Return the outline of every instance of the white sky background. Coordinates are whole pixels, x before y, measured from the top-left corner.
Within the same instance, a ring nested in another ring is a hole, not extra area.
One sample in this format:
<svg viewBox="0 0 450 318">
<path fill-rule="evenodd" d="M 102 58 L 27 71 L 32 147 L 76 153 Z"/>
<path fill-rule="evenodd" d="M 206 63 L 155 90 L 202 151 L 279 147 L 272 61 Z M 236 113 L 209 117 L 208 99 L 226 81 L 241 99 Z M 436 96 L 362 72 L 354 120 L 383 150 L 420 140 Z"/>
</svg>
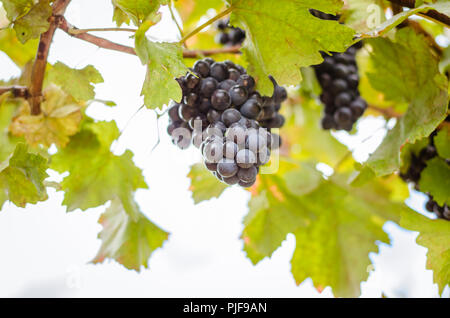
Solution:
<svg viewBox="0 0 450 318">
<path fill-rule="evenodd" d="M 196 149 L 181 151 L 172 145 L 165 131 L 167 118 L 160 120 L 161 142 L 154 152 L 150 152 L 157 139 L 155 113 L 144 108 L 130 122 L 130 118 L 143 103 L 140 93 L 146 69 L 135 56 L 99 49 L 94 45 L 72 38 L 58 29 L 50 52 L 49 63 L 60 61 L 70 66 L 80 68 L 92 63 L 101 73 L 106 82 L 96 86 L 97 99 L 114 100 L 119 106 L 111 108 L 95 103 L 88 108 L 88 115 L 100 120 L 115 120 L 121 130 L 129 123 L 119 142 L 113 148 L 118 155 L 127 148 L 133 151 L 136 164 L 142 168 L 150 190 L 139 190 L 135 196 L 143 212 L 155 223 L 171 233 L 169 240 L 151 256 L 149 269 L 139 273 L 131 271 L 112 261 L 97 265 L 90 264 L 100 245 L 97 235 L 101 228 L 97 221 L 104 207 L 67 213 L 62 205 L 63 194 L 50 189 L 48 201 L 20 209 L 7 202 L 0 214 L 0 297 L 331 297 L 333 292 L 328 287 L 319 295 L 309 279 L 297 287 L 290 271 L 290 259 L 295 247 L 295 238 L 291 233 L 270 259 L 265 259 L 255 266 L 246 258 L 239 236 L 243 228 L 242 219 L 248 211 L 247 204 L 250 194 L 238 188 L 230 188 L 218 199 L 195 205 L 188 190 L 189 180 L 186 176 L 192 163 L 199 161 L 200 156 Z M 436 297 L 438 288 L 432 282 L 432 272 L 425 270 L 426 249 L 415 244 L 416 233 L 405 231 L 389 222 L 385 226 L 393 245 L 380 244 L 381 254 L 370 254 L 375 269 L 371 271 L 368 281 L 361 284 L 363 297 L 379 297 L 383 291 L 388 297 Z M 113 26 L 111 1 L 73 0 L 65 15 L 70 22 L 80 28 L 90 28 Z M 163 9 L 163 20 L 150 30 L 149 34 L 162 40 L 177 40 L 177 31 L 167 11 Z M 367 119 L 360 127 L 360 134 L 350 138 L 344 133 L 336 134 L 352 148 L 383 124 L 379 119 Z M 378 130 L 377 135 L 359 147 L 355 153 L 356 159 L 363 160 L 380 142 L 383 132 Z M 5 79 L 19 74 L 19 70 L 4 54 L 0 52 L 0 78 Z M 132 46 L 133 41 L 126 32 L 103 32 L 98 35 Z M 408 200 L 409 205 L 422 211 L 426 199 L 422 194 Z M 60 180 L 58 174 L 52 173 L 53 177 Z"/>
</svg>

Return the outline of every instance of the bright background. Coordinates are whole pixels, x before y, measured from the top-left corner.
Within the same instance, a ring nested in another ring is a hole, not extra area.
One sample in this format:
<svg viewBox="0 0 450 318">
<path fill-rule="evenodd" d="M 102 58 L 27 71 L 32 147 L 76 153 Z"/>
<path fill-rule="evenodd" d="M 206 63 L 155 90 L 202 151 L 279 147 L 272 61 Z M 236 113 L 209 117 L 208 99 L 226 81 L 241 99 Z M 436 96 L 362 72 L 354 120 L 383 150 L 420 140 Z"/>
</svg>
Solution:
<svg viewBox="0 0 450 318">
<path fill-rule="evenodd" d="M 96 102 L 89 107 L 88 115 L 100 120 L 115 120 L 124 134 L 112 148 L 118 155 L 126 149 L 134 151 L 136 164 L 142 168 L 150 190 L 138 190 L 136 197 L 144 213 L 159 226 L 171 233 L 169 240 L 151 256 L 150 269 L 139 272 L 131 271 L 112 261 L 97 265 L 90 264 L 100 246 L 97 236 L 102 227 L 96 222 L 105 207 L 67 213 L 62 205 L 63 195 L 49 188 L 49 201 L 21 209 L 7 202 L 0 214 L 0 297 L 332 297 L 331 289 L 327 288 L 320 294 L 313 288 L 310 278 L 297 287 L 290 271 L 290 259 L 295 247 L 295 239 L 291 233 L 270 259 L 265 259 L 255 266 L 246 258 L 239 236 L 243 228 L 242 220 L 248 209 L 249 192 L 234 187 L 227 189 L 220 198 L 195 205 L 188 190 L 190 180 L 186 177 L 190 165 L 200 160 L 197 149 L 182 151 L 172 145 L 165 131 L 168 119 L 164 116 L 159 123 L 161 142 L 155 150 L 151 151 L 158 138 L 156 115 L 151 110 L 143 109 L 136 113 L 143 103 L 140 93 L 145 74 L 145 68 L 136 56 L 100 49 L 93 45 L 73 38 L 58 29 L 55 36 L 49 58 L 50 63 L 61 61 L 72 67 L 81 68 L 89 64 L 95 65 L 106 81 L 96 86 L 97 99 L 115 100 L 118 106 L 112 109 Z M 432 272 L 425 269 L 426 249 L 415 244 L 416 233 L 405 231 L 389 221 L 385 226 L 393 245 L 379 244 L 380 254 L 369 254 L 375 267 L 367 269 L 370 273 L 368 281 L 361 284 L 362 297 L 380 297 L 382 293 L 390 297 L 438 297 L 438 288 L 432 282 Z M 68 21 L 80 28 L 113 27 L 111 1 L 73 0 L 66 13 Z M 358 160 L 365 160 L 368 154 L 377 147 L 385 133 L 381 128 L 383 119 L 369 118 L 359 123 L 359 133 L 354 137 L 342 132 L 335 135 L 350 147 Z M 177 40 L 178 33 L 167 9 L 163 8 L 163 20 L 149 31 L 149 35 L 160 40 Z M 1 80 L 20 75 L 20 70 L 0 51 Z M 126 32 L 100 32 L 100 36 L 132 46 L 133 41 Z M 415 193 L 407 202 L 409 206 L 428 215 L 424 210 L 425 196 Z M 51 172 L 53 180 L 61 180 L 61 176 Z M 373 137 L 361 144 L 368 135 Z M 449 287 L 444 296 L 449 297 Z"/>
</svg>

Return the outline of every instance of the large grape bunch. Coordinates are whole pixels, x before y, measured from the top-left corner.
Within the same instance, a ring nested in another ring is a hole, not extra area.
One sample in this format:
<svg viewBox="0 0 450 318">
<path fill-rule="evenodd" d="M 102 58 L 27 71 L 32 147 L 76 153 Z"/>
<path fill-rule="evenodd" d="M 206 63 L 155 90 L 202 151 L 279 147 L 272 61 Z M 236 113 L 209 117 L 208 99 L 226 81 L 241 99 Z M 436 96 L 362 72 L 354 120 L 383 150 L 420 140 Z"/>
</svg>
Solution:
<svg viewBox="0 0 450 318">
<path fill-rule="evenodd" d="M 255 89 L 255 81 L 242 66 L 237 65 L 230 61 L 216 62 L 212 59 L 206 58 L 195 62 L 193 69 L 184 76 L 177 79 L 182 89 L 183 97 L 180 103 L 172 101 L 168 111 L 170 120 L 167 131 L 172 137 L 172 141 L 182 149 L 188 148 L 191 143 L 201 151 L 205 165 L 219 180 L 229 185 L 238 184 L 243 187 L 249 187 L 254 184 L 260 167 L 268 162 L 270 158 L 271 150 L 278 148 L 281 142 L 280 136 L 271 132 L 271 128 L 280 128 L 284 123 L 284 117 L 278 113 L 282 103 L 287 97 L 287 92 L 271 77 L 274 87 L 273 97 L 261 96 Z"/>
<path fill-rule="evenodd" d="M 356 51 L 362 46 L 360 41 L 343 53 L 334 53 L 330 56 L 322 52 L 324 60 L 321 64 L 314 67 L 317 78 L 322 88 L 322 93 L 319 97 L 325 106 L 322 124 L 323 129 L 351 130 L 354 124 L 363 114 L 367 106 L 366 101 L 361 97 L 358 89 L 359 79 L 358 70 L 356 60 Z M 338 16 L 331 15 L 311 9 L 311 13 L 316 17 L 327 20 L 338 20 Z"/>
<path fill-rule="evenodd" d="M 434 138 L 437 134 L 439 130 L 435 130 L 429 137 L 429 142 L 427 146 L 420 150 L 418 154 L 412 152 L 410 164 L 406 172 L 400 173 L 402 179 L 407 182 L 412 182 L 414 185 L 416 190 L 420 191 L 419 187 L 419 183 L 422 171 L 424 170 L 427 165 L 427 161 L 437 156 L 437 151 L 434 142 Z M 443 219 L 450 220 L 450 207 L 445 204 L 441 206 L 435 201 L 434 201 L 432 196 L 428 193 L 428 200 L 425 206 L 428 211 L 435 213 L 438 217 Z M 450 117 L 447 117 L 445 121 L 450 123 Z M 450 164 L 450 160 L 447 160 L 447 163 Z"/>
<path fill-rule="evenodd" d="M 218 21 L 216 26 L 219 31 L 217 38 L 217 42 L 223 45 L 230 46 L 240 45 L 245 39 L 245 31 L 239 28 L 230 26 L 228 17 L 227 19 L 223 19 Z"/>
</svg>

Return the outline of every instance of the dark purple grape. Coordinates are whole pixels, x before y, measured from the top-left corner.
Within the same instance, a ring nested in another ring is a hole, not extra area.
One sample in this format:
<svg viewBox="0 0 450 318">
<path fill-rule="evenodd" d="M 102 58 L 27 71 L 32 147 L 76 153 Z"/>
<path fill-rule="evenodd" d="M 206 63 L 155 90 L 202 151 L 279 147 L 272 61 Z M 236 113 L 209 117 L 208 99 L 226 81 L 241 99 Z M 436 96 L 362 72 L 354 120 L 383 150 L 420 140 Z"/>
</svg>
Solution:
<svg viewBox="0 0 450 318">
<path fill-rule="evenodd" d="M 200 75 L 201 75 L 201 77 L 205 78 L 209 75 L 210 65 L 206 62 L 202 60 L 198 60 L 200 61 L 196 61 L 193 67 L 194 71 Z"/>
<path fill-rule="evenodd" d="M 224 145 L 223 156 L 226 158 L 230 159 L 234 159 L 239 149 L 237 145 L 237 144 L 232 141 L 226 141 Z"/>
<path fill-rule="evenodd" d="M 341 126 L 343 126 L 348 123 L 352 121 L 352 113 L 350 109 L 351 108 L 342 107 L 337 110 L 334 116 L 334 118 L 337 124 Z"/>
<path fill-rule="evenodd" d="M 251 166 L 248 168 L 239 168 L 237 174 L 241 182 L 242 181 L 248 183 L 254 181 L 258 172 L 256 167 L 255 166 Z"/>
<path fill-rule="evenodd" d="M 252 92 L 255 85 L 255 81 L 253 77 L 247 74 L 242 74 L 238 80 L 238 82 L 237 80 L 238 85 L 243 86 L 247 89 L 248 92 Z"/>
<path fill-rule="evenodd" d="M 218 62 L 216 62 L 212 64 L 210 68 L 210 75 L 219 81 L 222 81 L 228 78 L 229 76 L 229 74 L 227 66 L 225 64 Z"/>
<path fill-rule="evenodd" d="M 224 176 L 223 181 L 224 182 L 229 185 L 233 185 L 238 184 L 239 180 L 239 177 L 236 175 L 233 176 L 229 178 L 225 178 Z"/>
<path fill-rule="evenodd" d="M 234 68 L 230 68 L 229 71 L 229 79 L 234 80 L 232 81 L 237 81 L 239 78 L 241 74 L 238 70 Z"/>
<path fill-rule="evenodd" d="M 169 118 L 173 121 L 180 121 L 181 119 L 178 113 L 179 112 L 179 108 L 180 104 L 176 103 L 173 103 L 168 110 Z"/>
<path fill-rule="evenodd" d="M 224 90 L 218 89 L 213 93 L 213 94 L 211 98 L 211 103 L 213 107 L 217 110 L 224 110 L 228 108 L 231 104 L 231 98 L 228 92 Z"/>
<path fill-rule="evenodd" d="M 349 93 L 343 92 L 336 96 L 334 103 L 337 107 L 348 107 L 352 99 L 352 98 Z"/>
<path fill-rule="evenodd" d="M 183 121 L 188 122 L 189 120 L 197 115 L 197 111 L 196 108 L 188 106 L 189 105 L 184 104 L 180 104 L 179 109 L 179 116 Z"/>
<path fill-rule="evenodd" d="M 242 115 L 250 119 L 256 119 L 258 116 L 261 110 L 260 106 L 261 106 L 257 101 L 253 99 L 249 99 L 241 106 L 240 111 Z"/>
<path fill-rule="evenodd" d="M 207 114 L 207 118 L 210 123 L 214 123 L 220 120 L 221 118 L 221 113 L 214 109 L 210 109 Z"/>
<path fill-rule="evenodd" d="M 225 134 L 225 136 L 228 141 L 232 141 L 238 145 L 239 146 L 244 146 L 245 144 L 247 133 L 247 128 L 238 123 L 233 123 L 227 130 Z"/>
<path fill-rule="evenodd" d="M 240 149 L 236 155 L 236 162 L 239 167 L 244 168 L 249 168 L 255 164 L 257 162 L 255 153 L 254 153 L 248 149 L 242 149 L 241 151 Z"/>
<path fill-rule="evenodd" d="M 228 79 L 223 81 L 218 85 L 219 90 L 220 89 L 224 89 L 222 90 L 228 91 L 234 86 L 236 85 L 236 82 L 230 79 Z"/>
<path fill-rule="evenodd" d="M 234 160 L 232 159 L 222 158 L 218 163 L 217 168 L 217 172 L 223 177 L 228 178 L 234 176 L 238 172 L 239 168 L 236 164 Z"/>
<path fill-rule="evenodd" d="M 186 85 L 188 89 L 193 89 L 199 84 L 200 80 L 201 79 L 197 76 L 191 73 L 189 73 L 186 77 Z"/>
<path fill-rule="evenodd" d="M 211 77 L 208 77 L 201 80 L 200 89 L 201 94 L 206 97 L 210 97 L 214 92 L 215 91 L 219 84 L 217 80 L 216 79 Z"/>
<path fill-rule="evenodd" d="M 232 109 L 228 109 L 223 112 L 221 118 L 222 122 L 228 127 L 229 127 L 234 123 L 238 122 L 241 118 L 241 114 L 238 110 L 231 108 Z"/>
<path fill-rule="evenodd" d="M 256 179 L 250 182 L 244 182 L 240 180 L 238 184 L 242 187 L 244 188 L 248 188 L 252 186 L 253 186 L 256 181 Z"/>
<path fill-rule="evenodd" d="M 248 98 L 248 93 L 246 88 L 242 86 L 236 85 L 229 90 L 229 92 L 233 106 L 241 106 Z"/>
</svg>

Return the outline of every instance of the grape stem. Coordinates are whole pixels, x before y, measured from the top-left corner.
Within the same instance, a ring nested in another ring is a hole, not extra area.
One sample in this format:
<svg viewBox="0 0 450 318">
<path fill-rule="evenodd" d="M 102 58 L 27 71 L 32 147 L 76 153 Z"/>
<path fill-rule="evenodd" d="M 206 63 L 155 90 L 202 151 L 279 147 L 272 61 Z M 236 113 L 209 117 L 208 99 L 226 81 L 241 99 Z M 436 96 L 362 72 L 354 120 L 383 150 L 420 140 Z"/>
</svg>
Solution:
<svg viewBox="0 0 450 318">
<path fill-rule="evenodd" d="M 110 31 L 120 31 L 131 32 L 135 33 L 137 30 L 138 29 L 126 28 L 92 28 L 84 29 L 70 28 L 68 31 L 69 34 L 74 35 L 90 32 Z"/>
<path fill-rule="evenodd" d="M 29 90 L 29 101 L 32 115 L 39 115 L 41 111 L 42 92 L 44 77 L 47 64 L 47 60 L 52 40 L 57 27 L 57 20 L 56 16 L 64 14 L 65 11 L 71 0 L 58 0 L 53 3 L 52 10 L 52 15 L 49 20 L 50 24 L 49 28 L 45 33 L 41 34 L 36 57 L 32 68 L 32 72 L 31 76 L 32 80 Z"/>
<path fill-rule="evenodd" d="M 450 17 L 446 15 L 435 10 L 429 10 L 428 12 L 424 13 L 416 13 L 419 15 L 425 18 L 433 20 L 435 22 L 442 24 L 447 27 L 450 27 Z M 415 8 L 415 0 L 388 0 L 392 3 L 399 5 L 403 7 L 411 8 Z"/>
<path fill-rule="evenodd" d="M 10 92 L 12 93 L 13 97 L 18 98 L 29 98 L 29 91 L 27 87 L 23 86 L 3 86 L 1 87 L 0 88 L 0 95 Z"/>
<path fill-rule="evenodd" d="M 195 35 L 205 28 L 210 25 L 216 21 L 229 14 L 233 9 L 232 5 L 225 10 L 218 14 L 201 25 L 183 37 L 180 41 L 181 44 L 185 43 L 189 38 Z"/>
<path fill-rule="evenodd" d="M 173 1 L 171 1 L 168 7 L 171 15 L 171 17 L 175 24 L 179 32 L 181 37 L 183 38 L 184 34 L 183 35 L 183 31 L 181 27 L 176 19 L 172 6 L 173 6 Z"/>
<path fill-rule="evenodd" d="M 113 42 L 104 38 L 99 37 L 91 34 L 87 32 L 77 33 L 79 32 L 70 32 L 70 30 L 79 30 L 72 25 L 62 16 L 58 16 L 58 22 L 57 24 L 59 28 L 71 36 L 81 40 L 83 40 L 105 49 L 117 51 L 133 55 L 136 55 L 134 48 Z M 209 56 L 213 55 L 226 53 L 235 54 L 239 54 L 240 46 L 233 46 L 224 48 L 205 50 L 183 50 L 183 57 L 188 58 L 193 58 L 205 56 Z"/>
</svg>

